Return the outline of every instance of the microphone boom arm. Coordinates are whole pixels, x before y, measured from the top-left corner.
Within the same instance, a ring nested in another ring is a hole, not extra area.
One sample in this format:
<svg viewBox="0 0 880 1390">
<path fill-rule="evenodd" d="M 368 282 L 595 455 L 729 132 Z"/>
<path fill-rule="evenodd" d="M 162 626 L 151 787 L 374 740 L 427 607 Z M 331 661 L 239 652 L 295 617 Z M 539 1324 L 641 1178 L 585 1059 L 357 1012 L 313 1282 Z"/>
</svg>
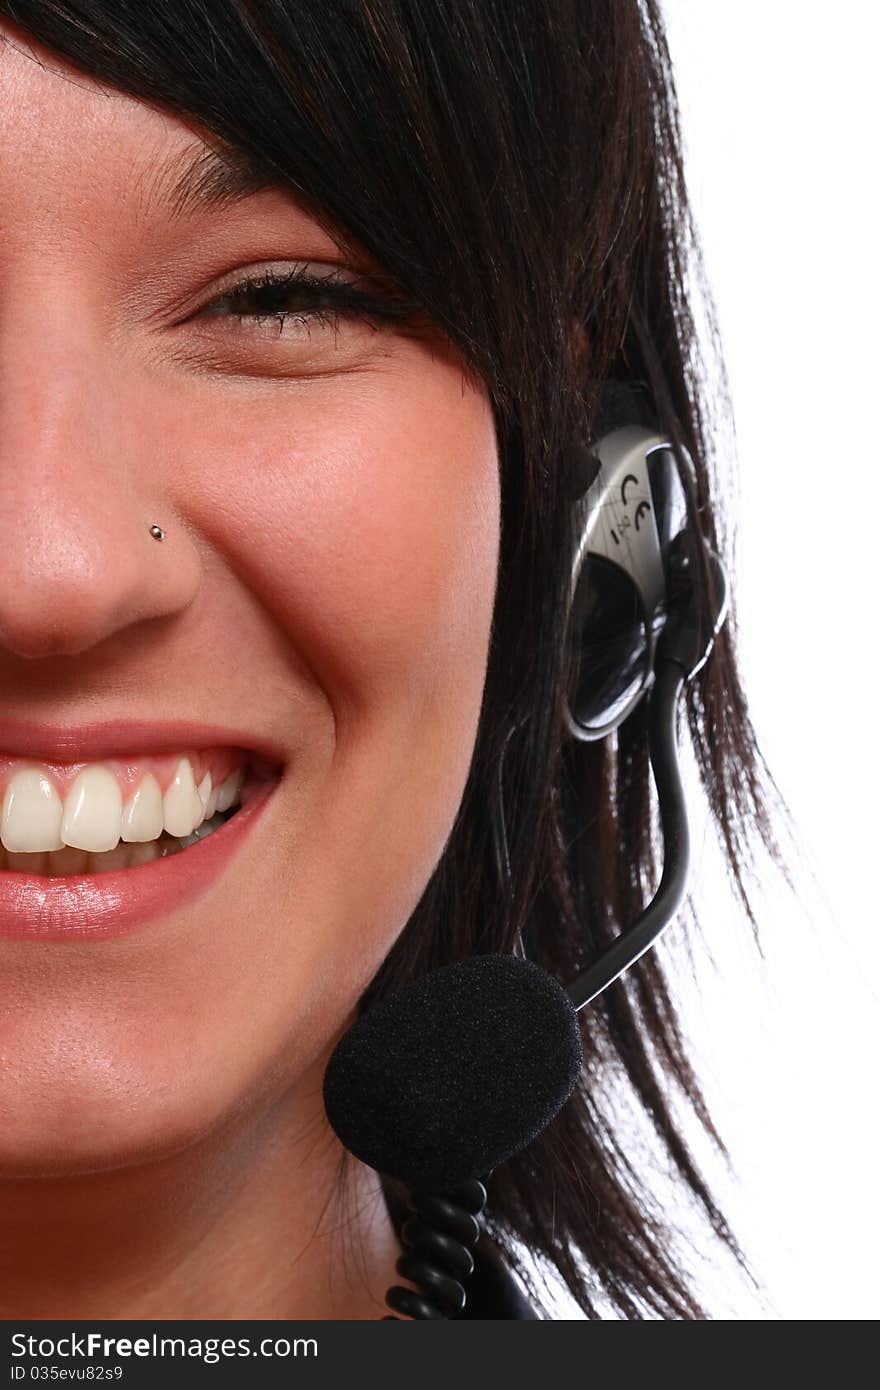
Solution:
<svg viewBox="0 0 880 1390">
<path fill-rule="evenodd" d="M 639 918 L 607 947 L 596 961 L 565 987 L 577 1012 L 596 998 L 653 945 L 678 911 L 685 894 L 689 863 L 689 832 L 684 791 L 681 779 L 676 738 L 676 718 L 678 697 L 687 676 L 682 663 L 672 655 L 658 661 L 650 696 L 649 755 L 657 793 L 664 849 L 663 871 L 656 894 Z"/>
</svg>

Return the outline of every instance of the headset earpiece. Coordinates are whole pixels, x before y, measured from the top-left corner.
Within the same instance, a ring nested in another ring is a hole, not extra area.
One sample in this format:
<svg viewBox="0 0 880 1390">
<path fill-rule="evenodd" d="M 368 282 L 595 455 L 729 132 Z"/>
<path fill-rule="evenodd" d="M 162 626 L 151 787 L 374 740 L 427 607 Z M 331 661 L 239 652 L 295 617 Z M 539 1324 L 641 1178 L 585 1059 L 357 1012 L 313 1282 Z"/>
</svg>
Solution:
<svg viewBox="0 0 880 1390">
<path fill-rule="evenodd" d="M 688 680 L 703 666 L 726 614 L 728 585 L 722 564 L 693 528 L 670 439 L 645 423 L 623 423 L 628 402 L 640 421 L 647 417 L 646 405 L 621 383 L 615 383 L 603 416 L 613 424 L 590 452 L 599 461 L 591 486 L 575 504 L 579 537 L 572 568 L 567 636 L 572 678 L 564 713 L 571 736 L 584 742 L 604 738 L 626 719 L 653 684 L 658 658 L 675 660 Z M 707 593 L 695 546 L 704 544 L 712 593 Z"/>
</svg>

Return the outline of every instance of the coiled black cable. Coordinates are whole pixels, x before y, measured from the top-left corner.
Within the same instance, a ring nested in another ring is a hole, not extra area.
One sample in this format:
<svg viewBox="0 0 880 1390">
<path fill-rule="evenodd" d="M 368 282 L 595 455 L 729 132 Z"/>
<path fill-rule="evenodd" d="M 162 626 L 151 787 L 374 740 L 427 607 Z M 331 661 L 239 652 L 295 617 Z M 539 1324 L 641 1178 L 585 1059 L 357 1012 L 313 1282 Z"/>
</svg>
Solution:
<svg viewBox="0 0 880 1390">
<path fill-rule="evenodd" d="M 481 1230 L 478 1218 L 486 1203 L 487 1190 L 479 1180 L 470 1180 L 449 1193 L 420 1192 L 410 1195 L 414 1214 L 404 1222 L 400 1236 L 404 1249 L 395 1266 L 397 1273 L 421 1287 L 422 1293 L 394 1284 L 386 1294 L 386 1305 L 394 1311 L 381 1320 L 399 1320 L 393 1313 L 400 1313 L 412 1319 L 448 1319 L 460 1316 L 466 1304 L 466 1294 L 462 1283 L 474 1270 L 473 1250 Z"/>
</svg>

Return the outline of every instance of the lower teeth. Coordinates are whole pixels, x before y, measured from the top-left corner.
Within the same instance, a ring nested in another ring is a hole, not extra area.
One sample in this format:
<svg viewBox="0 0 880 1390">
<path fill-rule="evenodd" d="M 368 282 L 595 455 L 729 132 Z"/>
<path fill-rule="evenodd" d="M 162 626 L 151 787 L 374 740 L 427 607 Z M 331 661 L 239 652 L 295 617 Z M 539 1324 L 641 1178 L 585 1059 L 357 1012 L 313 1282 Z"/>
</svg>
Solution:
<svg viewBox="0 0 880 1390">
<path fill-rule="evenodd" d="M 84 865 L 76 868 L 63 868 L 60 856 L 66 855 L 66 850 L 30 854 L 5 852 L 6 864 L 2 866 L 13 871 L 36 873 L 46 876 L 62 876 L 106 872 L 147 862 L 155 858 L 171 856 L 208 837 L 241 808 L 239 804 L 224 812 L 218 812 L 209 820 L 204 821 L 187 837 L 174 837 L 165 832 L 155 841 L 134 843 L 120 842 L 116 849 L 102 853 L 89 853 Z M 133 856 L 132 865 L 119 864 L 123 851 Z M 5 854 L 0 849 L 0 863 Z M 28 860 L 33 860 L 33 867 L 29 867 Z M 15 866 L 9 864 L 11 858 Z"/>
</svg>

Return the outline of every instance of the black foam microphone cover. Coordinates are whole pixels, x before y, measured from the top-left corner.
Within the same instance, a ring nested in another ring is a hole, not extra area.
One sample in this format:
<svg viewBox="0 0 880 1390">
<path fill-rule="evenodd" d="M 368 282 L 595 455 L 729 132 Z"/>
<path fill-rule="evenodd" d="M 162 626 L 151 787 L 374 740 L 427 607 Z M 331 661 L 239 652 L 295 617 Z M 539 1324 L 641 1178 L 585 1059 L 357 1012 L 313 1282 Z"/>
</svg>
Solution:
<svg viewBox="0 0 880 1390">
<path fill-rule="evenodd" d="M 533 1141 L 556 1115 L 573 1091 L 583 1060 L 576 1008 L 559 982 L 533 962 L 514 956 L 485 953 L 439 968 L 402 988 L 360 1017 L 339 1041 L 324 1072 L 323 1099 L 328 1118 L 342 1144 L 370 1167 L 424 1190 L 446 1191 L 485 1175 Z"/>
</svg>

